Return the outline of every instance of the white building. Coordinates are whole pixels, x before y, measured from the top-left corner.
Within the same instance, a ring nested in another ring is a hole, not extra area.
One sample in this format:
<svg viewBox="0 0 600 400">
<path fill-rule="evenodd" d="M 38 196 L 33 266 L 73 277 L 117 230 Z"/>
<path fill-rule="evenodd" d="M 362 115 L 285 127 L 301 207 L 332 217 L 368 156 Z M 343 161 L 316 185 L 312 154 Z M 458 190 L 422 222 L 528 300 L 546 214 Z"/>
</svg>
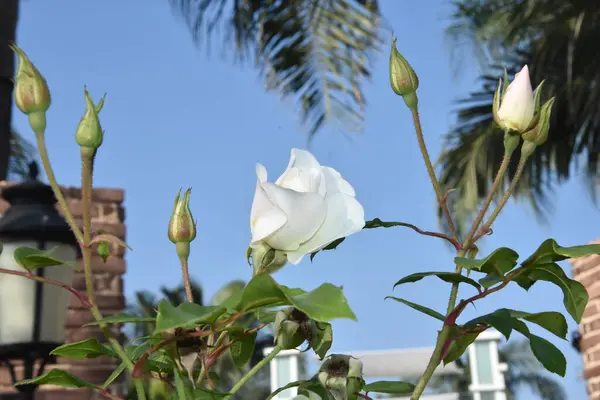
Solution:
<svg viewBox="0 0 600 400">
<path fill-rule="evenodd" d="M 484 400 L 506 400 L 504 373 L 507 367 L 499 362 L 498 344 L 503 337 L 496 331 L 484 331 L 467 350 L 471 381 L 468 393 L 448 393 L 423 395 L 422 400 L 457 400 L 461 399 Z M 357 351 L 347 353 L 361 360 L 363 364 L 363 374 L 366 381 L 385 380 L 396 379 L 410 381 L 417 380 L 425 369 L 434 348 L 418 348 L 416 349 L 396 349 L 373 351 Z M 270 369 L 272 391 L 277 389 L 291 382 L 308 378 L 303 370 L 301 359 L 310 353 L 301 353 L 297 350 L 288 350 L 280 352 L 271 362 Z M 450 382 L 457 380 L 464 372 L 456 363 L 451 363 L 444 367 L 440 365 L 434 373 L 434 377 L 438 380 Z M 297 393 L 295 388 L 291 388 L 275 396 L 273 400 L 284 400 L 293 398 Z M 387 398 L 387 400 L 405 400 L 409 397 Z M 318 359 L 313 357 L 314 366 L 318 367 Z M 271 350 L 267 349 L 266 354 Z"/>
</svg>

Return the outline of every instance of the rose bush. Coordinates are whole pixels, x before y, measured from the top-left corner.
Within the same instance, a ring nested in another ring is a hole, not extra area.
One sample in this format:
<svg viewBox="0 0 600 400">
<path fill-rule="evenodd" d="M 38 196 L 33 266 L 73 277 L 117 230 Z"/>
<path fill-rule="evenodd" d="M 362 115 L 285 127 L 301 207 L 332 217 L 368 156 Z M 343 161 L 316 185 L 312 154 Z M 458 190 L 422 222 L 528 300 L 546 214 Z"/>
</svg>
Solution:
<svg viewBox="0 0 600 400">
<path fill-rule="evenodd" d="M 256 168 L 257 179 L 256 190 L 251 212 L 251 227 L 252 237 L 250 247 L 255 248 L 264 244 L 273 249 L 284 252 L 289 263 L 298 264 L 304 256 L 322 249 L 335 240 L 360 231 L 365 225 L 364 210 L 361 204 L 356 200 L 354 188 L 333 168 L 320 165 L 314 156 L 306 150 L 292 149 L 288 167 L 274 183 L 267 182 L 267 169 L 259 163 Z"/>
</svg>

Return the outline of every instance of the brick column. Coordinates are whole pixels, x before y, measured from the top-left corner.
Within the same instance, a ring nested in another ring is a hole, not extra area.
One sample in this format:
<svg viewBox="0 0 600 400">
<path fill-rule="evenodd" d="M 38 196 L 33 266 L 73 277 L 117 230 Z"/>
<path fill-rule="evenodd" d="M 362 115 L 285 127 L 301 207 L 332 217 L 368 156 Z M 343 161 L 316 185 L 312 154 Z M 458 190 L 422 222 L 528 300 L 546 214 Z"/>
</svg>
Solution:
<svg viewBox="0 0 600 400">
<path fill-rule="evenodd" d="M 580 344 L 584 367 L 584 377 L 587 381 L 587 390 L 590 400 L 600 400 L 600 256 L 596 255 L 590 255 L 590 256 L 569 260 L 572 265 L 573 277 L 585 286 L 589 294 L 589 301 L 583 315 L 579 329 L 581 336 L 581 340 Z M 600 239 L 592 243 L 599 244 Z"/>
<path fill-rule="evenodd" d="M 122 276 L 125 272 L 124 249 L 120 249 L 118 254 L 110 256 L 105 264 L 94 250 L 92 262 L 94 287 L 97 305 L 105 316 L 122 312 L 125 305 Z M 120 189 L 110 189 L 100 188 L 93 191 L 93 204 L 91 212 L 93 231 L 100 230 L 113 234 L 125 240 L 124 209 L 122 205 L 124 198 L 124 191 Z M 46 371 L 53 368 L 60 368 L 93 383 L 102 384 L 115 368 L 113 360 L 102 357 L 88 360 L 72 360 L 59 358 L 56 365 L 46 366 Z M 71 342 L 83 340 L 90 337 L 96 337 L 104 342 L 104 337 L 98 327 L 83 327 L 81 326 L 94 320 L 90 312 L 83 308 L 75 296 L 71 296 L 67 310 L 68 316 L 66 326 L 66 341 Z M 45 386 L 40 388 L 37 398 L 44 400 L 85 400 L 95 398 L 89 391 L 79 390 L 67 390 L 57 387 Z M 69 204 L 70 209 L 76 219 L 81 220 L 82 215 L 81 192 L 80 188 L 64 187 L 63 192 Z M 6 368 L 0 367 L 0 394 L 13 391 L 9 374 Z M 85 293 L 85 281 L 83 272 L 76 272 L 73 279 L 73 287 Z M 0 213 L 7 209 L 8 204 L 0 200 Z M 112 329 L 117 336 L 121 337 L 120 328 L 116 326 Z M 0 190 L 14 183 L 0 182 Z M 20 377 L 21 371 L 17 367 L 17 377 Z"/>
</svg>

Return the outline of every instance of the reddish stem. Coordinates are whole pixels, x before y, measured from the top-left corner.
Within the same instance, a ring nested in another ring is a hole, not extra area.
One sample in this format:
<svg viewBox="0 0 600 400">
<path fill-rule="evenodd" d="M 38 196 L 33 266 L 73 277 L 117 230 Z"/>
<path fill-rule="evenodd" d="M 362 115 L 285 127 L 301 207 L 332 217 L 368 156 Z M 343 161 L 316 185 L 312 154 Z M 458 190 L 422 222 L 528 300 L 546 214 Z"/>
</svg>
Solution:
<svg viewBox="0 0 600 400">
<path fill-rule="evenodd" d="M 28 279 L 41 282 L 60 287 L 68 291 L 78 298 L 83 305 L 87 308 L 91 308 L 91 305 L 89 301 L 86 296 L 82 294 L 71 286 L 59 281 L 57 281 L 36 275 L 29 272 L 23 272 L 0 268 L 0 273 L 16 276 L 20 276 Z"/>
</svg>

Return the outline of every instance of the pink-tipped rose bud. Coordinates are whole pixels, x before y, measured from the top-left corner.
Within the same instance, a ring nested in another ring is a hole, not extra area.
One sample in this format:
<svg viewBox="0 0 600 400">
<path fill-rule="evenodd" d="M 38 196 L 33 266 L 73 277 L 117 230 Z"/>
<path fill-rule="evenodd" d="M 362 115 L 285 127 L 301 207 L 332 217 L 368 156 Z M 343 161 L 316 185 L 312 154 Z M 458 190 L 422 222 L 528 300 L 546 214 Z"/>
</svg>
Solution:
<svg viewBox="0 0 600 400">
<path fill-rule="evenodd" d="M 50 93 L 46 81 L 37 68 L 33 64 L 25 53 L 13 43 L 10 47 L 17 55 L 18 65 L 15 79 L 14 94 L 15 103 L 19 110 L 26 114 L 30 114 L 36 112 L 45 112 L 49 107 L 51 103 Z"/>
</svg>

